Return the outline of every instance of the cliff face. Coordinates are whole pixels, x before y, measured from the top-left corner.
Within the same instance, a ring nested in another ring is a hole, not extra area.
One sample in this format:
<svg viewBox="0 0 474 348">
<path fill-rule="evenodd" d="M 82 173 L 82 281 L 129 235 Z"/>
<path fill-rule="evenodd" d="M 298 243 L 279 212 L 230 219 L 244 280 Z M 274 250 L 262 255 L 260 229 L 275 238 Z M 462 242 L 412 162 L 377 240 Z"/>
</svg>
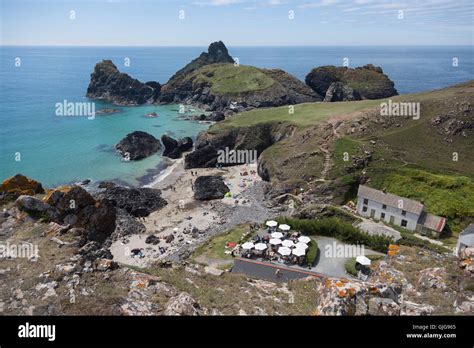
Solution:
<svg viewBox="0 0 474 348">
<path fill-rule="evenodd" d="M 131 77 L 127 74 L 121 73 L 111 60 L 105 60 L 96 64 L 94 71 L 91 75 L 91 79 L 88 87 L 86 96 L 95 99 L 104 99 L 120 105 L 134 105 L 143 104 L 149 102 L 155 102 L 159 95 L 161 86 L 158 82 L 151 81 L 146 83 L 143 83 Z"/>
<path fill-rule="evenodd" d="M 286 123 L 267 123 L 249 127 L 239 127 L 223 130 L 217 133 L 204 132 L 200 134 L 196 142 L 195 151 L 185 156 L 185 168 L 213 167 L 217 164 L 224 166 L 235 165 L 240 163 L 218 163 L 219 150 L 239 150 L 256 151 L 257 157 L 267 148 L 279 141 L 291 135 L 294 131 L 295 127 Z"/>
<path fill-rule="evenodd" d="M 382 69 L 371 64 L 353 69 L 345 67 L 326 66 L 315 68 L 306 76 L 305 80 L 306 84 L 319 94 L 325 97 L 325 101 L 345 101 L 367 99 L 378 99 L 390 97 L 399 94 L 394 87 L 394 82 L 389 79 L 387 75 L 384 74 Z"/>
</svg>

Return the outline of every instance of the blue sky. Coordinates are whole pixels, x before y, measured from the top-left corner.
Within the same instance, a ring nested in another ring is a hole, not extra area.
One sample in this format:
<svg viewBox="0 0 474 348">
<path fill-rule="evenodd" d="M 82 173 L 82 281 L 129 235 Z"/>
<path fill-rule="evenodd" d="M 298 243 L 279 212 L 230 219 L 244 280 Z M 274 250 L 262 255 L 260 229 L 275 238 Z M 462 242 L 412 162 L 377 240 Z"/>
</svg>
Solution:
<svg viewBox="0 0 474 348">
<path fill-rule="evenodd" d="M 187 1 L 159 0 L 0 0 L 1 45 L 56 45 L 167 46 L 207 46 L 211 41 L 222 40 L 230 46 L 276 45 L 280 46 L 335 45 L 473 45 L 474 0 L 263 0 L 193 0 Z M 294 19 L 288 18 L 291 10 L 294 14 Z M 179 18 L 180 13 L 185 15 L 183 20 Z"/>
</svg>

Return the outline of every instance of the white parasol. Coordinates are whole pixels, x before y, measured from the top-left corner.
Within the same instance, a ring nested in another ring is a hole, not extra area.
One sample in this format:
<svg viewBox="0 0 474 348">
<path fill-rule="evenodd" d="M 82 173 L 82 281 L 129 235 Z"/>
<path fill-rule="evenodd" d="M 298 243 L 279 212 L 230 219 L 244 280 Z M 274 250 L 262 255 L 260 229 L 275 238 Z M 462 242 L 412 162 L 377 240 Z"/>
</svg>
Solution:
<svg viewBox="0 0 474 348">
<path fill-rule="evenodd" d="M 253 244 L 255 243 L 247 242 L 242 245 L 242 249 L 249 250 L 253 248 L 254 248 L 255 245 Z"/>
<path fill-rule="evenodd" d="M 280 224 L 278 228 L 283 231 L 288 231 L 292 228 L 289 225 L 285 224 Z"/>
<path fill-rule="evenodd" d="M 304 243 L 308 243 L 312 240 L 309 237 L 305 236 L 300 236 L 298 239 L 299 242 Z"/>
<path fill-rule="evenodd" d="M 296 243 L 295 246 L 295 248 L 302 249 L 302 250 L 306 250 L 308 247 L 308 245 L 304 243 L 298 242 L 300 243 Z"/>
<path fill-rule="evenodd" d="M 287 240 L 283 240 L 282 245 L 285 247 L 294 247 L 294 245 L 295 245 L 293 241 L 286 239 Z"/>
<path fill-rule="evenodd" d="M 269 240 L 270 244 L 274 245 L 278 245 L 283 243 L 282 242 L 281 239 L 274 238 Z"/>
<path fill-rule="evenodd" d="M 362 265 L 367 266 L 371 265 L 371 260 L 365 256 L 364 256 L 360 255 L 362 256 L 357 256 L 356 258 L 356 262 Z"/>
<path fill-rule="evenodd" d="M 291 249 L 290 249 L 287 247 L 280 247 L 278 250 L 278 252 L 280 255 L 287 256 L 291 254 Z"/>
<path fill-rule="evenodd" d="M 266 222 L 266 226 L 271 227 L 275 227 L 279 224 L 277 222 L 273 220 L 270 220 Z"/>
<path fill-rule="evenodd" d="M 283 237 L 283 234 L 280 232 L 273 232 L 271 235 L 272 238 L 277 238 L 279 239 Z"/>
<path fill-rule="evenodd" d="M 292 250 L 292 254 L 296 256 L 304 256 L 306 253 L 307 252 L 303 249 L 299 248 L 296 248 Z"/>
<path fill-rule="evenodd" d="M 259 243 L 255 244 L 255 249 L 258 250 L 262 251 L 267 249 L 267 245 L 264 243 Z"/>
</svg>

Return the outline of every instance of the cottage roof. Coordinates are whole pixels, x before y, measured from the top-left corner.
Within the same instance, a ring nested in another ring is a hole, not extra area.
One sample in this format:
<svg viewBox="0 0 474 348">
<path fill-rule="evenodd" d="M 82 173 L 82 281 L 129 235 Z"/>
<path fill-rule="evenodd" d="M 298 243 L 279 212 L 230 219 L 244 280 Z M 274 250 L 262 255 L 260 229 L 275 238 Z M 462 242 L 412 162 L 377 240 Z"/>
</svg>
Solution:
<svg viewBox="0 0 474 348">
<path fill-rule="evenodd" d="M 446 224 L 446 220 L 445 218 L 430 214 L 427 214 L 425 220 L 423 224 L 423 226 L 427 228 L 438 232 L 442 232 Z"/>
<path fill-rule="evenodd" d="M 358 191 L 358 196 L 372 200 L 385 205 L 397 208 L 399 207 L 399 201 L 401 200 L 403 203 L 403 210 L 419 215 L 421 214 L 424 208 L 424 205 L 417 201 L 392 194 L 383 192 L 364 185 L 360 185 Z"/>
</svg>

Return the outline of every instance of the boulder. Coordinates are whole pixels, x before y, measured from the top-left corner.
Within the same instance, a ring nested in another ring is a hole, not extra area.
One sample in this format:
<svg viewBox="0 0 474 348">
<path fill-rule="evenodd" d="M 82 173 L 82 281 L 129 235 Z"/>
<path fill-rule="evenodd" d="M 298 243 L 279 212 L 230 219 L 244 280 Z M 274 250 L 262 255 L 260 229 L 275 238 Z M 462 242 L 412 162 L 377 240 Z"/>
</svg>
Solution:
<svg viewBox="0 0 474 348">
<path fill-rule="evenodd" d="M 222 121 L 225 119 L 225 115 L 224 112 L 220 111 L 214 111 L 207 117 L 205 118 L 209 121 L 212 121 L 217 122 Z"/>
<path fill-rule="evenodd" d="M 369 299 L 368 306 L 368 314 L 370 315 L 377 316 L 381 315 L 386 316 L 400 315 L 400 307 L 395 301 L 391 300 L 393 299 L 385 298 L 374 297 Z"/>
<path fill-rule="evenodd" d="M 185 169 L 196 168 L 215 167 L 217 161 L 218 155 L 218 151 L 212 143 L 208 142 L 202 142 L 196 146 L 195 150 L 185 156 Z"/>
<path fill-rule="evenodd" d="M 305 83 L 317 93 L 325 96 L 325 101 L 335 101 L 348 100 L 371 99 L 380 99 L 389 97 L 399 94 L 394 87 L 394 83 L 384 74 L 382 68 L 370 64 L 353 69 L 346 67 L 324 66 L 313 69 L 305 78 Z"/>
<path fill-rule="evenodd" d="M 225 194 L 230 191 L 229 187 L 225 184 L 223 178 L 220 176 L 200 176 L 195 180 L 194 187 L 194 198 L 198 200 L 205 200 L 220 199 L 224 198 Z"/>
<path fill-rule="evenodd" d="M 434 311 L 434 307 L 430 305 L 426 304 L 419 304 L 412 302 L 408 301 L 404 301 L 401 306 L 401 310 L 400 315 L 415 316 L 422 316 L 431 315 Z"/>
<path fill-rule="evenodd" d="M 97 195 L 98 198 L 108 199 L 115 207 L 120 208 L 132 215 L 138 217 L 148 216 L 152 212 L 159 209 L 168 203 L 161 197 L 161 191 L 156 189 L 148 188 L 128 188 L 117 186 L 105 190 Z"/>
<path fill-rule="evenodd" d="M 40 183 L 21 174 L 16 174 L 15 176 L 7 178 L 0 186 L 0 202 L 4 202 L 11 201 L 17 199 L 21 195 L 32 195 L 44 193 L 44 189 Z"/>
<path fill-rule="evenodd" d="M 159 237 L 158 237 L 154 235 L 150 235 L 145 239 L 145 243 L 147 244 L 151 244 L 155 245 L 159 244 L 160 240 Z"/>
<path fill-rule="evenodd" d="M 102 242 L 115 230 L 116 210 L 112 203 L 104 199 L 95 200 L 86 190 L 79 186 L 62 186 L 47 193 L 43 200 L 55 210 L 54 220 L 59 223 L 69 224 L 73 227 L 84 228 L 87 232 L 86 239 Z"/>
<path fill-rule="evenodd" d="M 41 200 L 31 196 L 26 195 L 22 195 L 17 198 L 15 203 L 19 208 L 21 210 L 26 212 L 31 215 L 40 217 L 41 216 L 49 217 L 53 216 L 53 210 L 51 206 Z"/>
<path fill-rule="evenodd" d="M 216 268 L 210 266 L 206 266 L 204 269 L 205 273 L 216 276 L 220 276 L 224 273 L 223 271 Z"/>
<path fill-rule="evenodd" d="M 83 188 L 79 186 L 61 186 L 53 190 L 49 190 L 43 199 L 43 201 L 61 212 L 60 218 L 64 218 L 64 216 L 71 212 L 75 212 L 86 207 L 87 206 L 95 204 L 95 199 Z"/>
<path fill-rule="evenodd" d="M 182 153 L 181 148 L 180 150 L 178 141 L 169 136 L 165 134 L 161 136 L 161 141 L 162 141 L 165 148 L 162 155 L 166 157 L 168 157 L 174 159 L 180 158 Z"/>
<path fill-rule="evenodd" d="M 118 269 L 119 267 L 118 263 L 112 260 L 108 259 L 96 259 L 94 263 L 95 268 L 97 271 L 106 272 L 106 271 Z"/>
<path fill-rule="evenodd" d="M 142 131 L 136 131 L 126 135 L 115 147 L 121 154 L 125 158 L 132 160 L 139 160 L 147 157 L 157 152 L 161 147 L 161 142 L 152 135 Z"/>
<path fill-rule="evenodd" d="M 131 77 L 127 74 L 121 73 L 111 60 L 104 60 L 96 64 L 89 83 L 86 96 L 95 99 L 103 99 L 108 100 L 120 105 L 136 105 L 156 101 L 160 93 L 161 86 L 158 82 L 152 81 L 143 83 Z"/>
<path fill-rule="evenodd" d="M 188 137 L 181 138 L 178 142 L 179 149 L 183 152 L 187 151 L 192 150 L 193 146 L 193 142 L 192 138 Z"/>
<path fill-rule="evenodd" d="M 435 268 L 429 268 L 419 271 L 418 283 L 419 289 L 423 290 L 434 289 L 446 289 L 446 283 L 447 273 L 445 267 L 437 267 Z"/>
<path fill-rule="evenodd" d="M 187 293 L 183 292 L 177 296 L 170 299 L 167 304 L 163 315 L 174 316 L 193 316 L 200 315 L 202 312 L 200 307 L 198 303 Z"/>
</svg>

